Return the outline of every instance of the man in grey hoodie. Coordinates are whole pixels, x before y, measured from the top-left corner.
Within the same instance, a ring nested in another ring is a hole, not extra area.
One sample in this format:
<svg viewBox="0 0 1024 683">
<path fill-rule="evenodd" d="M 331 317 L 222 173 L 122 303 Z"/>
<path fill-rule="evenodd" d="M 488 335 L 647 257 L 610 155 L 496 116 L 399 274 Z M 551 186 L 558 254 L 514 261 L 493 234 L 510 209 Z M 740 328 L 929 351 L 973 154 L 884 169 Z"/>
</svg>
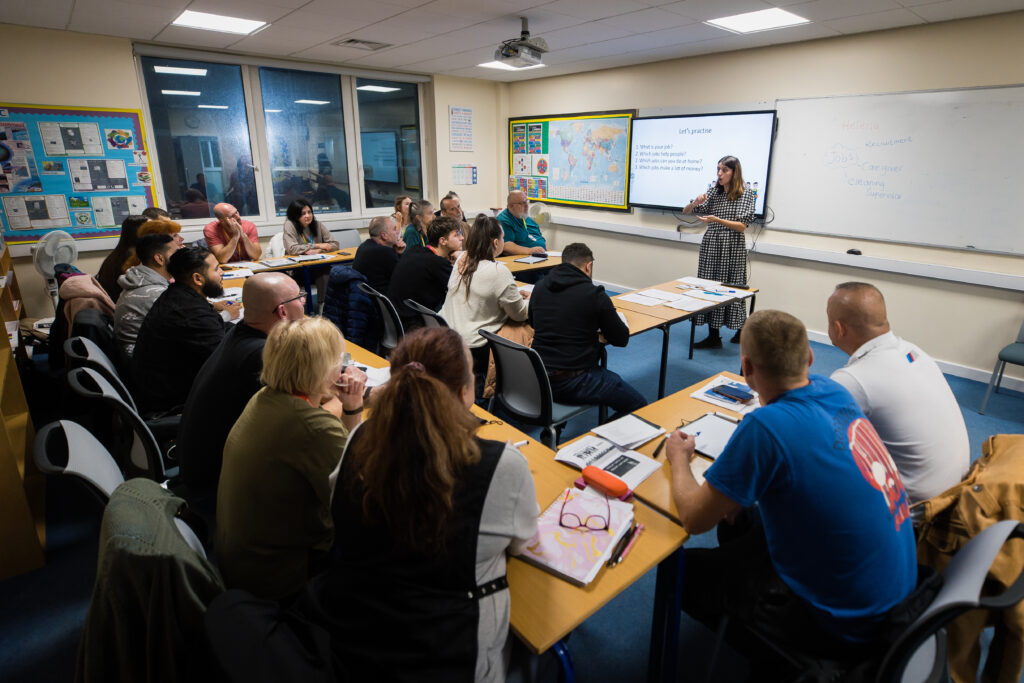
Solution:
<svg viewBox="0 0 1024 683">
<path fill-rule="evenodd" d="M 171 234 L 150 234 L 139 238 L 136 248 L 136 253 L 142 264 L 129 268 L 117 281 L 123 291 L 114 310 L 114 332 L 118 342 L 130 357 L 133 353 L 136 339 L 143 320 L 155 301 L 168 288 L 171 277 L 167 269 L 168 260 L 178 248 Z"/>
</svg>

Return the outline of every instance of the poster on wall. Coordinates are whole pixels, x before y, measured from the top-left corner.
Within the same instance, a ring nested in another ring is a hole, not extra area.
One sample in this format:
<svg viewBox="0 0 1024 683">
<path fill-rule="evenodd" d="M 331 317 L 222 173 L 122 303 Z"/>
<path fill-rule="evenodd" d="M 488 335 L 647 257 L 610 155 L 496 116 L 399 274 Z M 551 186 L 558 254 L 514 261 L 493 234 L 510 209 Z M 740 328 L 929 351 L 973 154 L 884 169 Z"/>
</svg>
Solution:
<svg viewBox="0 0 1024 683">
<path fill-rule="evenodd" d="M 0 227 L 4 241 L 14 245 L 35 243 L 51 229 L 65 230 L 78 240 L 118 236 L 123 218 L 155 204 L 141 111 L 124 109 L 97 109 L 19 104 L 0 104 Z"/>
<path fill-rule="evenodd" d="M 636 110 L 509 119 L 509 191 L 523 190 L 531 200 L 540 200 L 551 203 L 609 210 L 628 211 L 629 158 L 631 122 Z"/>
</svg>

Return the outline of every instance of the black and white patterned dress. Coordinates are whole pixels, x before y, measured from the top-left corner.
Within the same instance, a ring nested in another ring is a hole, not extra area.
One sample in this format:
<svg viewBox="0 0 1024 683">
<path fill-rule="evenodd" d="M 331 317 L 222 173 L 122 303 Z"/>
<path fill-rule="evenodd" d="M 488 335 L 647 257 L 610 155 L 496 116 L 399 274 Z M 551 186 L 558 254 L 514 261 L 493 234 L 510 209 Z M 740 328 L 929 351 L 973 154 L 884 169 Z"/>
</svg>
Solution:
<svg viewBox="0 0 1024 683">
<path fill-rule="evenodd" d="M 717 222 L 710 222 L 701 241 L 697 277 L 745 287 L 747 280 L 747 257 L 744 233 L 734 231 Z M 717 185 L 708 194 L 706 201 L 693 207 L 693 213 L 701 215 L 712 215 L 725 220 L 737 221 L 749 225 L 754 215 L 754 193 L 746 191 L 737 200 L 730 200 L 721 186 Z M 694 325 L 709 324 L 711 328 L 720 328 L 723 324 L 732 329 L 740 329 L 746 318 L 746 300 L 740 300 L 706 314 L 695 316 Z"/>
</svg>

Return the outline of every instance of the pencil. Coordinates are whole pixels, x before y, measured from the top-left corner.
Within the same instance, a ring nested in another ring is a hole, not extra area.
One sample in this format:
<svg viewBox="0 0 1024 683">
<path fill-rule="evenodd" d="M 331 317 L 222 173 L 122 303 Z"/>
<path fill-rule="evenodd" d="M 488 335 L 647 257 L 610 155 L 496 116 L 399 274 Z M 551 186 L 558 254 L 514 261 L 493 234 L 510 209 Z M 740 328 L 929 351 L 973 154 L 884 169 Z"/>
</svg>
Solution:
<svg viewBox="0 0 1024 683">
<path fill-rule="evenodd" d="M 666 443 L 668 436 L 663 438 L 663 439 L 656 448 L 652 457 L 656 460 Z"/>
<path fill-rule="evenodd" d="M 620 555 L 616 563 L 616 564 L 620 563 L 624 560 L 631 550 L 638 538 L 645 529 L 645 525 L 641 523 L 637 527 L 632 537 L 627 545 Z"/>
</svg>

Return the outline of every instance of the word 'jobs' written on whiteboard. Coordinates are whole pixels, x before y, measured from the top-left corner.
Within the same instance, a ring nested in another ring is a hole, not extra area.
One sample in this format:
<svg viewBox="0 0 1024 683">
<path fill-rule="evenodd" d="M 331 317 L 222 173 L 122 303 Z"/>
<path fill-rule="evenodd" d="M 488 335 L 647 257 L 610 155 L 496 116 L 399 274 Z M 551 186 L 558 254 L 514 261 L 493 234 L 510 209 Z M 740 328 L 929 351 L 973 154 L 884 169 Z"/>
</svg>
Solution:
<svg viewBox="0 0 1024 683">
<path fill-rule="evenodd" d="M 777 101 L 778 131 L 772 165 L 772 190 L 767 202 L 776 215 L 771 228 L 925 245 L 1024 254 L 1024 231 L 1021 227 L 1021 191 L 1024 184 L 1024 86 L 963 90 L 840 97 Z"/>
</svg>

